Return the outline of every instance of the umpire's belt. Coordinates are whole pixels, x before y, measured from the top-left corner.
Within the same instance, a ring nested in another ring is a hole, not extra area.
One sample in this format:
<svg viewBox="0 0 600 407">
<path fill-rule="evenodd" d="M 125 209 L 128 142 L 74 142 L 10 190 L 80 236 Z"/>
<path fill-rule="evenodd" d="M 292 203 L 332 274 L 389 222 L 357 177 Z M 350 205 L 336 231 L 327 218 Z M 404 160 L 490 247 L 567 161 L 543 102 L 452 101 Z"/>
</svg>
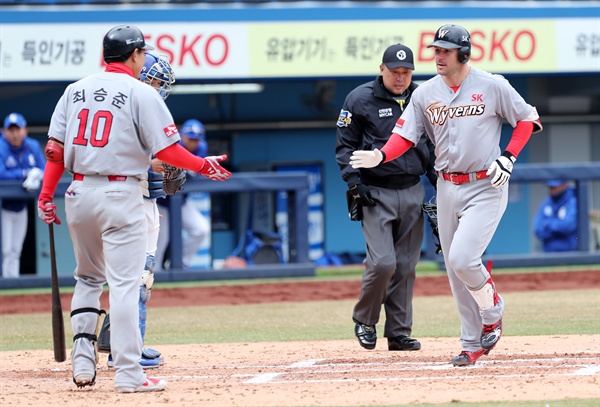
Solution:
<svg viewBox="0 0 600 407">
<path fill-rule="evenodd" d="M 117 175 L 110 175 L 106 176 L 109 182 L 120 181 L 125 181 L 127 180 L 127 176 Z M 85 177 L 83 174 L 75 173 L 73 177 L 73 180 L 78 181 L 83 181 Z"/>
<path fill-rule="evenodd" d="M 456 185 L 472 182 L 483 179 L 488 178 L 486 169 L 481 171 L 468 173 L 450 173 L 439 171 L 438 176 L 446 181 L 449 181 Z"/>
</svg>

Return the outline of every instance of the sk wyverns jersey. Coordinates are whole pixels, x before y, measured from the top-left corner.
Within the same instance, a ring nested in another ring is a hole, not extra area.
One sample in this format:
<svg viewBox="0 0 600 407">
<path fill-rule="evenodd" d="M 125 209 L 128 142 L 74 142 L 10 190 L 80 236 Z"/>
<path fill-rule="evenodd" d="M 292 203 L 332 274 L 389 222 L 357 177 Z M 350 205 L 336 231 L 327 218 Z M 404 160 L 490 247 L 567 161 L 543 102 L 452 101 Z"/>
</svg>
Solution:
<svg viewBox="0 0 600 407">
<path fill-rule="evenodd" d="M 471 67 L 470 72 L 456 93 L 443 81 L 442 77 L 438 75 L 422 84 L 413 93 L 411 102 L 398 121 L 393 131 L 416 144 L 423 132 L 427 133 L 435 146 L 435 169 L 439 171 L 467 173 L 487 169 L 501 154 L 499 143 L 503 118 L 514 128 L 519 121 L 536 121 L 539 117 L 535 108 L 528 104 L 524 100 L 503 76 L 488 73 Z"/>
<path fill-rule="evenodd" d="M 48 135 L 64 143 L 64 155 L 65 169 L 73 173 L 88 175 L 120 175 L 133 176 L 144 179 L 150 164 L 150 156 L 173 144 L 179 142 L 180 138 L 172 116 L 164 102 L 155 89 L 123 73 L 102 72 L 87 77 L 68 86 L 58 103 L 52 116 Z"/>
</svg>

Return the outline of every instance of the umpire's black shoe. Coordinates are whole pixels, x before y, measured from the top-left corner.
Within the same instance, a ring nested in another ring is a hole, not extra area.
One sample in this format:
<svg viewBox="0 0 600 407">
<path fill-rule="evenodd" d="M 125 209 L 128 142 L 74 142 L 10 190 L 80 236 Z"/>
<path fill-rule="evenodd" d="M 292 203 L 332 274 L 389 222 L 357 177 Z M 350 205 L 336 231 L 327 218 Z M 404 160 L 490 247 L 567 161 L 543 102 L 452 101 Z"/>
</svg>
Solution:
<svg viewBox="0 0 600 407">
<path fill-rule="evenodd" d="M 377 339 L 376 334 L 376 330 L 375 325 L 371 326 L 360 323 L 356 323 L 355 328 L 355 334 L 360 344 L 363 348 L 371 350 L 375 348 Z"/>
<path fill-rule="evenodd" d="M 401 335 L 394 338 L 388 338 L 388 349 L 391 351 L 413 351 L 421 349 L 421 345 L 419 341 L 415 339 L 405 335 Z"/>
</svg>

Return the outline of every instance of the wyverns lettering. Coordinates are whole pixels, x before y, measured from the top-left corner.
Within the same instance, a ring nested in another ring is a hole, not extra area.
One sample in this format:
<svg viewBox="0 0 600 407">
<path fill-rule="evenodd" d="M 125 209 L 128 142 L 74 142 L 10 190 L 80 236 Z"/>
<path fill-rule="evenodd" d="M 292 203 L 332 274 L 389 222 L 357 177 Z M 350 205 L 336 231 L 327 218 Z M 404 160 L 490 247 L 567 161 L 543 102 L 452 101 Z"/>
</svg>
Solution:
<svg viewBox="0 0 600 407">
<path fill-rule="evenodd" d="M 471 105 L 452 107 L 448 107 L 445 105 L 439 105 L 439 102 L 435 102 L 427 107 L 425 110 L 432 124 L 444 125 L 447 120 L 453 118 L 458 118 L 472 116 L 479 116 L 483 114 L 485 110 L 485 104 Z"/>
</svg>

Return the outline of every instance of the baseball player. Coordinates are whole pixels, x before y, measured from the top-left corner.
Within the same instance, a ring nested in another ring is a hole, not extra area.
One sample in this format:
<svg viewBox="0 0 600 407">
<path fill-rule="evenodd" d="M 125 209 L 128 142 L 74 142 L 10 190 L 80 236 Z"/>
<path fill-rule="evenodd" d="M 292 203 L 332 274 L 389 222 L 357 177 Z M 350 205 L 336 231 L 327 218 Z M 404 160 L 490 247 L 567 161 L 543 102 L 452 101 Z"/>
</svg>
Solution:
<svg viewBox="0 0 600 407">
<path fill-rule="evenodd" d="M 154 49 L 145 42 L 143 34 L 136 26 L 120 25 L 109 30 L 103 40 L 103 55 L 107 66 L 104 72 L 91 75 L 69 85 L 58 102 L 51 119 L 45 153 L 47 161 L 42 190 L 38 199 L 38 214 L 45 222 L 60 224 L 53 199 L 56 187 L 65 169 L 74 177 L 65 194 L 65 210 L 77 265 L 74 274 L 76 282 L 71 305 L 71 323 L 74 334 L 72 356 L 73 380 L 78 388 L 95 384 L 97 355 L 95 349 L 101 292 L 108 282 L 111 313 L 111 349 L 115 367 L 115 391 L 122 393 L 158 391 L 166 389 L 167 381 L 146 377 L 139 362 L 142 351 L 138 303 L 141 275 L 145 262 L 148 236 L 141 181 L 146 181 L 151 155 L 178 167 L 196 171 L 213 180 L 227 180 L 232 174 L 219 164 L 226 156 L 200 158 L 193 155 L 177 144 L 180 138 L 172 117 L 162 98 L 155 90 L 138 80 L 145 61 L 145 51 Z"/>
<path fill-rule="evenodd" d="M 468 65 L 471 49 L 471 37 L 466 29 L 456 25 L 444 25 L 437 30 L 432 44 L 438 75 L 419 86 L 413 94 L 411 102 L 398 121 L 388 142 L 379 150 L 355 152 L 349 160 L 354 168 L 370 168 L 397 158 L 417 143 L 423 132 L 427 133 L 435 146 L 435 168 L 438 172 L 437 194 L 439 235 L 450 285 L 460 315 L 462 352 L 450 361 L 455 366 L 471 366 L 498 343 L 502 333 L 503 299 L 497 292 L 489 270 L 482 264 L 481 258 L 495 231 L 507 206 L 508 184 L 514 162 L 533 133 L 543 130 L 536 109 L 528 104 L 502 76 L 490 74 Z M 503 118 L 514 128 L 510 142 L 502 154 L 499 145 Z"/>
<path fill-rule="evenodd" d="M 148 227 L 148 242 L 145 265 L 142 275 L 139 296 L 139 324 L 142 342 L 144 342 L 147 314 L 147 303 L 151 296 L 151 290 L 154 280 L 155 255 L 159 233 L 159 214 L 156 200 L 166 196 L 163 186 L 163 169 L 162 162 L 157 159 L 153 159 L 148 175 L 148 188 L 143 190 L 144 200 L 144 206 Z M 140 80 L 156 89 L 161 97 L 166 100 L 172 89 L 172 85 L 176 80 L 171 66 L 165 58 L 159 58 L 149 53 L 145 54 L 145 63 L 140 74 Z M 145 369 L 158 367 L 164 360 L 159 351 L 149 348 L 143 348 L 139 363 Z M 108 367 L 114 367 L 114 362 L 110 353 L 107 362 Z M 103 325 L 102 330 L 108 330 L 108 325 Z"/>
</svg>

